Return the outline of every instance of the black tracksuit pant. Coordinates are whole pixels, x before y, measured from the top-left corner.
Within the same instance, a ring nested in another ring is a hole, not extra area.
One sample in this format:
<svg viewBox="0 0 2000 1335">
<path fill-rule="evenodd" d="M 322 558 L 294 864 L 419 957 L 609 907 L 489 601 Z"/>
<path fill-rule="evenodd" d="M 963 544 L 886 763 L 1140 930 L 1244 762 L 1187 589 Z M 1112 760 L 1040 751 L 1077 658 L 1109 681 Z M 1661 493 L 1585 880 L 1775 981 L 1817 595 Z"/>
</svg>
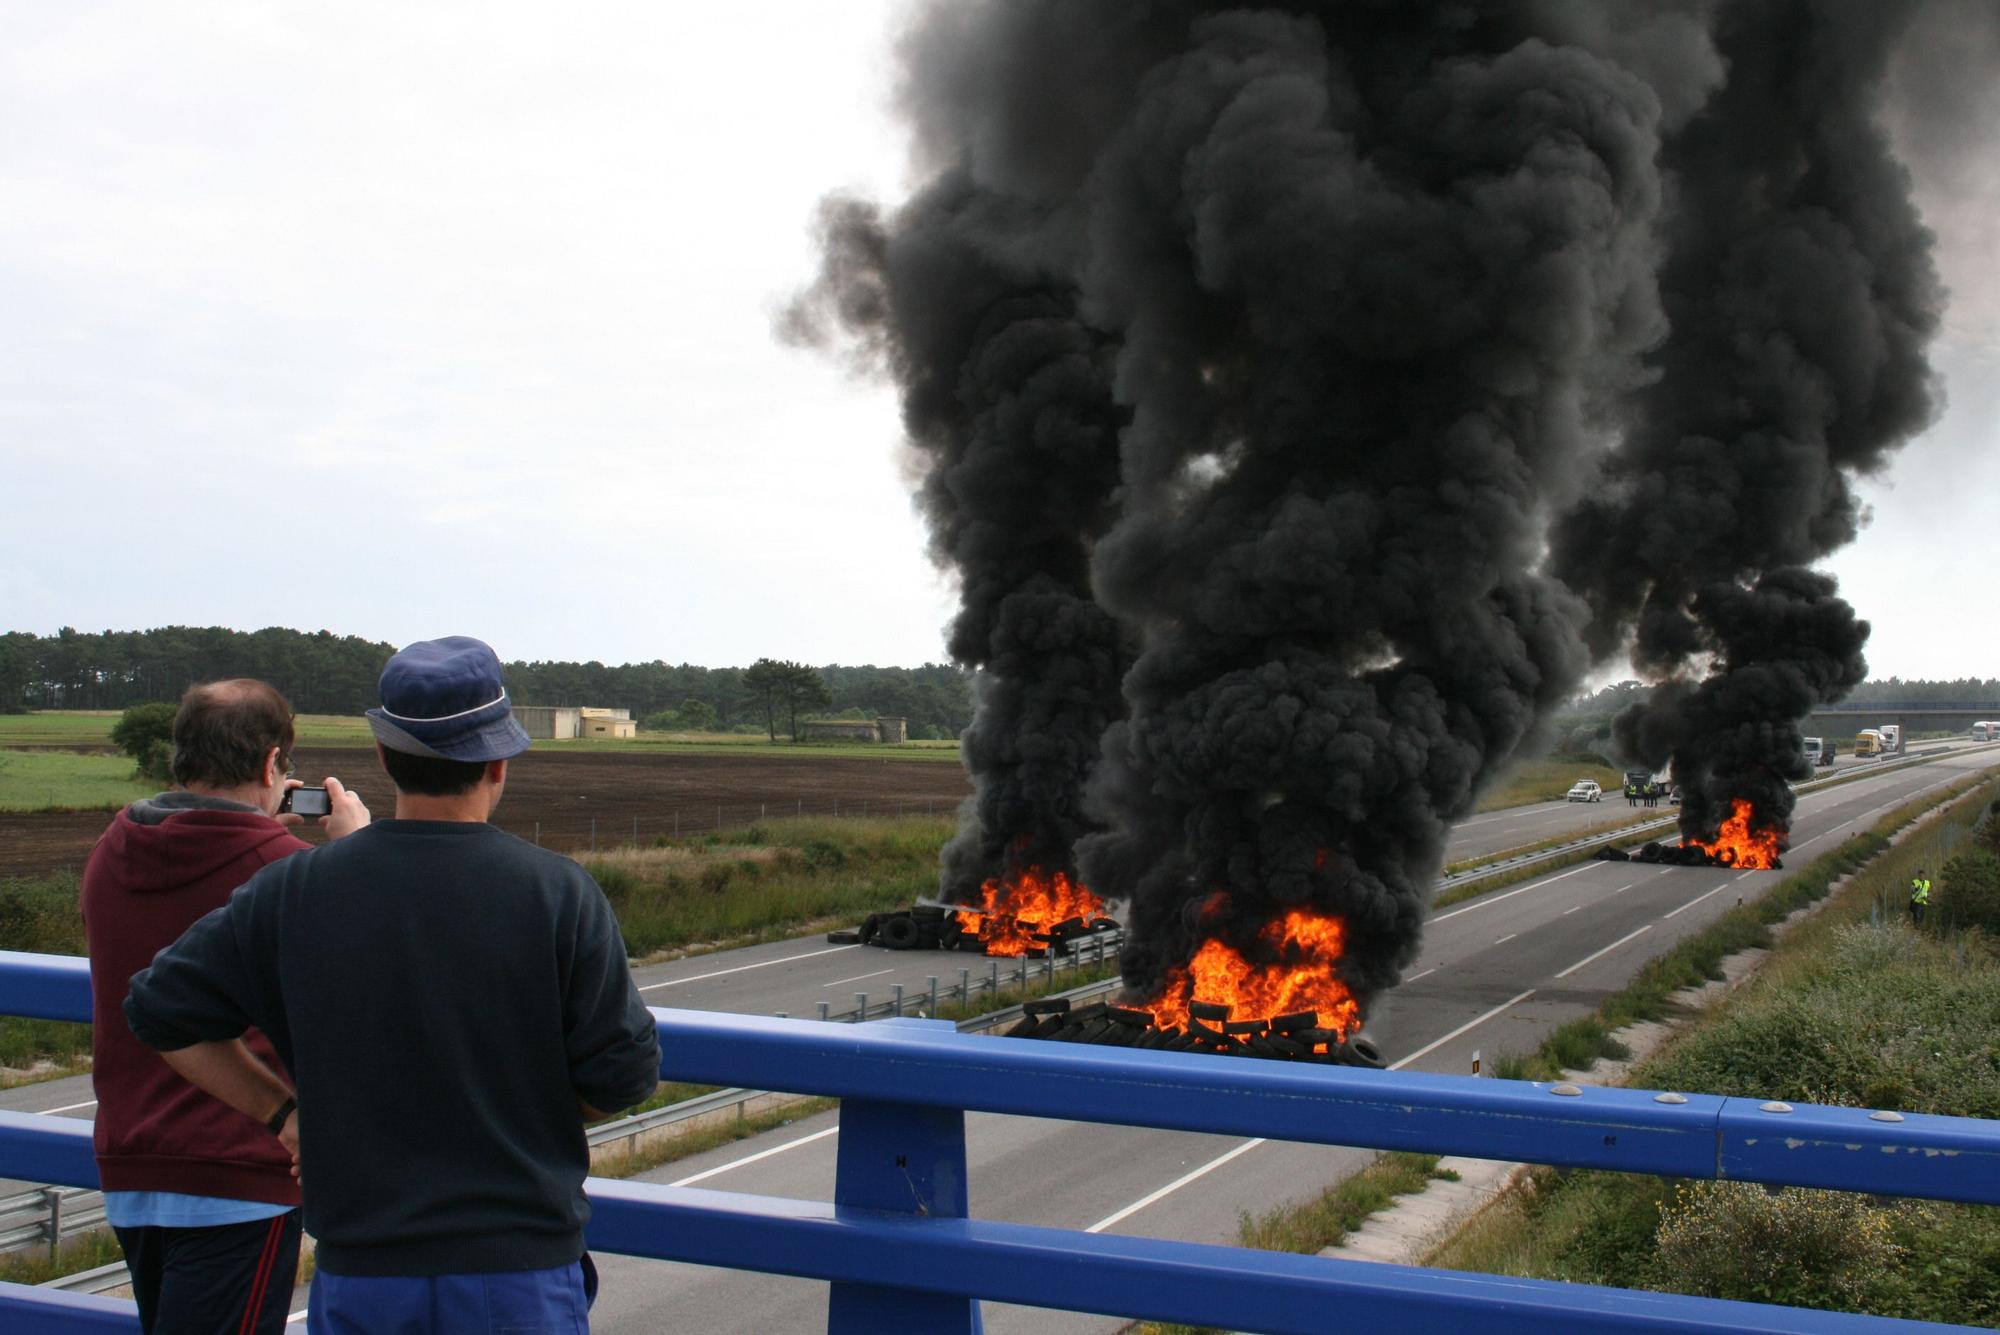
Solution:
<svg viewBox="0 0 2000 1335">
<path fill-rule="evenodd" d="M 301 1215 L 296 1209 L 272 1218 L 212 1227 L 147 1227 L 114 1229 L 126 1256 L 143 1331 L 150 1335 L 283 1335 L 286 1325 L 300 1251 Z"/>
</svg>

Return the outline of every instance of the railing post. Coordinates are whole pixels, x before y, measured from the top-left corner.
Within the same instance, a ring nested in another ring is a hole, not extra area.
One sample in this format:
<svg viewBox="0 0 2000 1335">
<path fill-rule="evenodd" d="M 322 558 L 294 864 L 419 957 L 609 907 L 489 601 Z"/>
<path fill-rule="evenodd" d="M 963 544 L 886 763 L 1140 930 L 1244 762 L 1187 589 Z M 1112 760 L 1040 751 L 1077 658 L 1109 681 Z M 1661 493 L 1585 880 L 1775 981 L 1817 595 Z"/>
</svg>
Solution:
<svg viewBox="0 0 2000 1335">
<path fill-rule="evenodd" d="M 836 1212 L 893 1213 L 931 1218 L 966 1218 L 968 1207 L 963 1111 L 848 1098 L 840 1104 L 835 1201 Z M 979 1335 L 983 1327 L 978 1301 L 888 1287 L 835 1281 L 831 1286 L 827 1326 L 828 1335 Z M 885 1023 L 955 1029 L 948 1021 L 905 1019 Z"/>
<path fill-rule="evenodd" d="M 41 1189 L 49 1211 L 48 1226 L 49 1258 L 52 1264 L 58 1259 L 62 1230 L 62 1215 L 63 1189 L 58 1186 L 48 1186 Z"/>
</svg>

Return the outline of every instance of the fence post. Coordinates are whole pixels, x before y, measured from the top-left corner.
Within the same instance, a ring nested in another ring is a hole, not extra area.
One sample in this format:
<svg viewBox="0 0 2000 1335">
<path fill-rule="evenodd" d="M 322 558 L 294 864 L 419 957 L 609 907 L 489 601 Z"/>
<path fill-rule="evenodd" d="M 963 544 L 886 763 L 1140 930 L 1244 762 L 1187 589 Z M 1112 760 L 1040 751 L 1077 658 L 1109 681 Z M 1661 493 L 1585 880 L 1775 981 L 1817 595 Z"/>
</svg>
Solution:
<svg viewBox="0 0 2000 1335">
<path fill-rule="evenodd" d="M 857 1003 L 856 1022 L 866 1021 L 868 1006 L 868 994 L 864 992 L 855 993 Z"/>
<path fill-rule="evenodd" d="M 797 810 L 796 814 L 802 818 L 803 812 L 803 799 L 800 798 L 796 800 L 797 802 Z"/>
<path fill-rule="evenodd" d="M 999 983 L 999 965 L 997 961 L 993 961 L 990 966 L 989 993 L 997 998 Z"/>
<path fill-rule="evenodd" d="M 969 983 L 969 968 L 960 968 L 960 980 L 958 990 L 960 998 L 969 1004 L 971 999 Z"/>
<path fill-rule="evenodd" d="M 963 1111 L 849 1098 L 840 1103 L 835 1196 L 835 1211 L 887 1212 L 925 1218 L 964 1218 L 969 1213 Z M 831 1286 L 826 1327 L 828 1335 L 977 1335 L 983 1328 L 977 1301 L 874 1285 L 835 1281 Z M 950 1033 L 950 1021 L 906 1019 L 891 1024 L 939 1026 Z"/>
<path fill-rule="evenodd" d="M 816 1002 L 819 1014 L 818 1018 L 823 1022 L 828 1021 L 830 1010 L 830 1003 L 823 1001 Z"/>
<path fill-rule="evenodd" d="M 49 1256 L 51 1263 L 57 1262 L 61 1238 L 63 1190 L 56 1186 L 44 1186 L 41 1191 L 48 1206 L 49 1216 L 48 1224 Z"/>
<path fill-rule="evenodd" d="M 929 1015 L 935 1017 L 939 1002 L 938 995 L 938 976 L 927 976 L 929 995 Z"/>
<path fill-rule="evenodd" d="M 590 824 L 590 832 L 591 848 L 592 852 L 596 852 L 598 847 L 597 840 L 597 819 L 593 814 Z"/>
<path fill-rule="evenodd" d="M 904 986 L 901 982 L 892 984 L 893 998 L 893 1015 L 900 1018 L 903 1014 Z"/>
</svg>

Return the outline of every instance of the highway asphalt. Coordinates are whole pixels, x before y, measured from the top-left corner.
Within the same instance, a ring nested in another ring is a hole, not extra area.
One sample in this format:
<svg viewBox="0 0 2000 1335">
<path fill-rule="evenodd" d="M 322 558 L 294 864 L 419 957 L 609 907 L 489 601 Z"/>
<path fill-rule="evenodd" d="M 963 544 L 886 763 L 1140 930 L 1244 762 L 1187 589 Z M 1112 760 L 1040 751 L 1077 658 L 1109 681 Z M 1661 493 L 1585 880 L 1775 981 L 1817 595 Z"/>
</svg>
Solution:
<svg viewBox="0 0 2000 1335">
<path fill-rule="evenodd" d="M 1592 861 L 1446 910 L 1431 918 L 1422 955 L 1401 986 L 1378 1006 L 1369 1027 L 1392 1060 L 1411 1069 L 1466 1073 L 1476 1049 L 1489 1061 L 1501 1051 L 1524 1051 L 1628 982 L 1645 962 L 1781 879 L 1784 873 L 1650 867 Z M 977 1114 L 966 1125 L 973 1212 L 980 1217 L 1194 1241 L 1235 1243 L 1239 1215 L 1309 1198 L 1372 1160 L 1370 1151 Z M 655 1330 L 664 1316 L 688 1329 L 799 1333 L 824 1328 L 824 1284 L 602 1255 L 603 1290 L 593 1316 L 593 1331 L 613 1335 Z M 831 1199 L 838 1118 L 829 1114 L 659 1169 L 649 1179 L 808 1199 Z M 1795 822 L 1795 867 L 1904 802 L 2000 760 L 1989 750 L 1802 796 Z M 1117 1331 L 1125 1323 L 1108 1318 L 988 1304 L 985 1327 L 995 1335 Z"/>
<path fill-rule="evenodd" d="M 1368 1027 L 1394 1062 L 1421 1070 L 1466 1072 L 1474 1054 L 1526 1049 L 1627 982 L 1646 961 L 1783 875 L 1592 862 L 1446 909 L 1431 918 L 1422 954 L 1400 987 L 1379 1003 Z M 1233 1244 L 1240 1211 L 1260 1212 L 1312 1195 L 1367 1163 L 1374 1152 L 974 1114 L 967 1119 L 973 1211 L 980 1217 Z M 955 980 L 958 969 L 987 964 L 975 956 L 838 947 L 812 937 L 682 960 L 638 971 L 649 1004 L 809 1016 L 822 998 L 844 1010 L 859 990 L 884 998 L 897 980 L 914 1000 L 929 973 Z M 602 1255 L 605 1283 L 592 1322 L 603 1335 L 657 1330 L 665 1313 L 677 1328 L 773 1332 L 824 1329 L 824 1284 Z M 665 1167 L 653 1179 L 812 1199 L 830 1199 L 837 1123 L 830 1114 Z M 2000 749 L 1981 747 L 1925 765 L 1802 796 L 1794 822 L 1794 866 L 1906 800 L 2000 761 Z M 95 1107 L 87 1076 L 0 1091 L 0 1108 L 88 1118 Z M 986 1310 L 992 1332 L 1112 1331 L 1122 1323 L 1104 1318 L 993 1306 Z M 1471 829 L 1491 830 L 1502 848 L 1537 842 L 1553 807 L 1602 816 L 1625 810 L 1620 804 L 1553 804 L 1519 809 Z"/>
</svg>

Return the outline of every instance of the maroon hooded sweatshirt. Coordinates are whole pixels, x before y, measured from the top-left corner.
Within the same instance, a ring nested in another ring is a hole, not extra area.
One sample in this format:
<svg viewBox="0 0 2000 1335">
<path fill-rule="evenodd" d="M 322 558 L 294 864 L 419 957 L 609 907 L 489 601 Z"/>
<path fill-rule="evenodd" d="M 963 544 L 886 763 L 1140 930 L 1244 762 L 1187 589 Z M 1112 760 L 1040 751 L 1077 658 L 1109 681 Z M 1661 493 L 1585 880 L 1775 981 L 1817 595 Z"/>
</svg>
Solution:
<svg viewBox="0 0 2000 1335">
<path fill-rule="evenodd" d="M 191 1086 L 131 1033 L 122 1011 L 130 980 L 199 918 L 226 903 L 232 891 L 267 864 L 309 847 L 275 820 L 244 804 L 177 791 L 139 802 L 119 812 L 88 858 L 81 884 L 81 906 L 87 937 L 95 1015 L 93 1081 L 99 1102 L 93 1140 L 103 1188 L 108 1191 L 165 1191 L 296 1206 L 301 1200 L 289 1154 L 266 1127 Z M 284 1070 L 267 1038 L 253 1028 L 243 1036 L 250 1049 L 276 1071 Z"/>
</svg>

